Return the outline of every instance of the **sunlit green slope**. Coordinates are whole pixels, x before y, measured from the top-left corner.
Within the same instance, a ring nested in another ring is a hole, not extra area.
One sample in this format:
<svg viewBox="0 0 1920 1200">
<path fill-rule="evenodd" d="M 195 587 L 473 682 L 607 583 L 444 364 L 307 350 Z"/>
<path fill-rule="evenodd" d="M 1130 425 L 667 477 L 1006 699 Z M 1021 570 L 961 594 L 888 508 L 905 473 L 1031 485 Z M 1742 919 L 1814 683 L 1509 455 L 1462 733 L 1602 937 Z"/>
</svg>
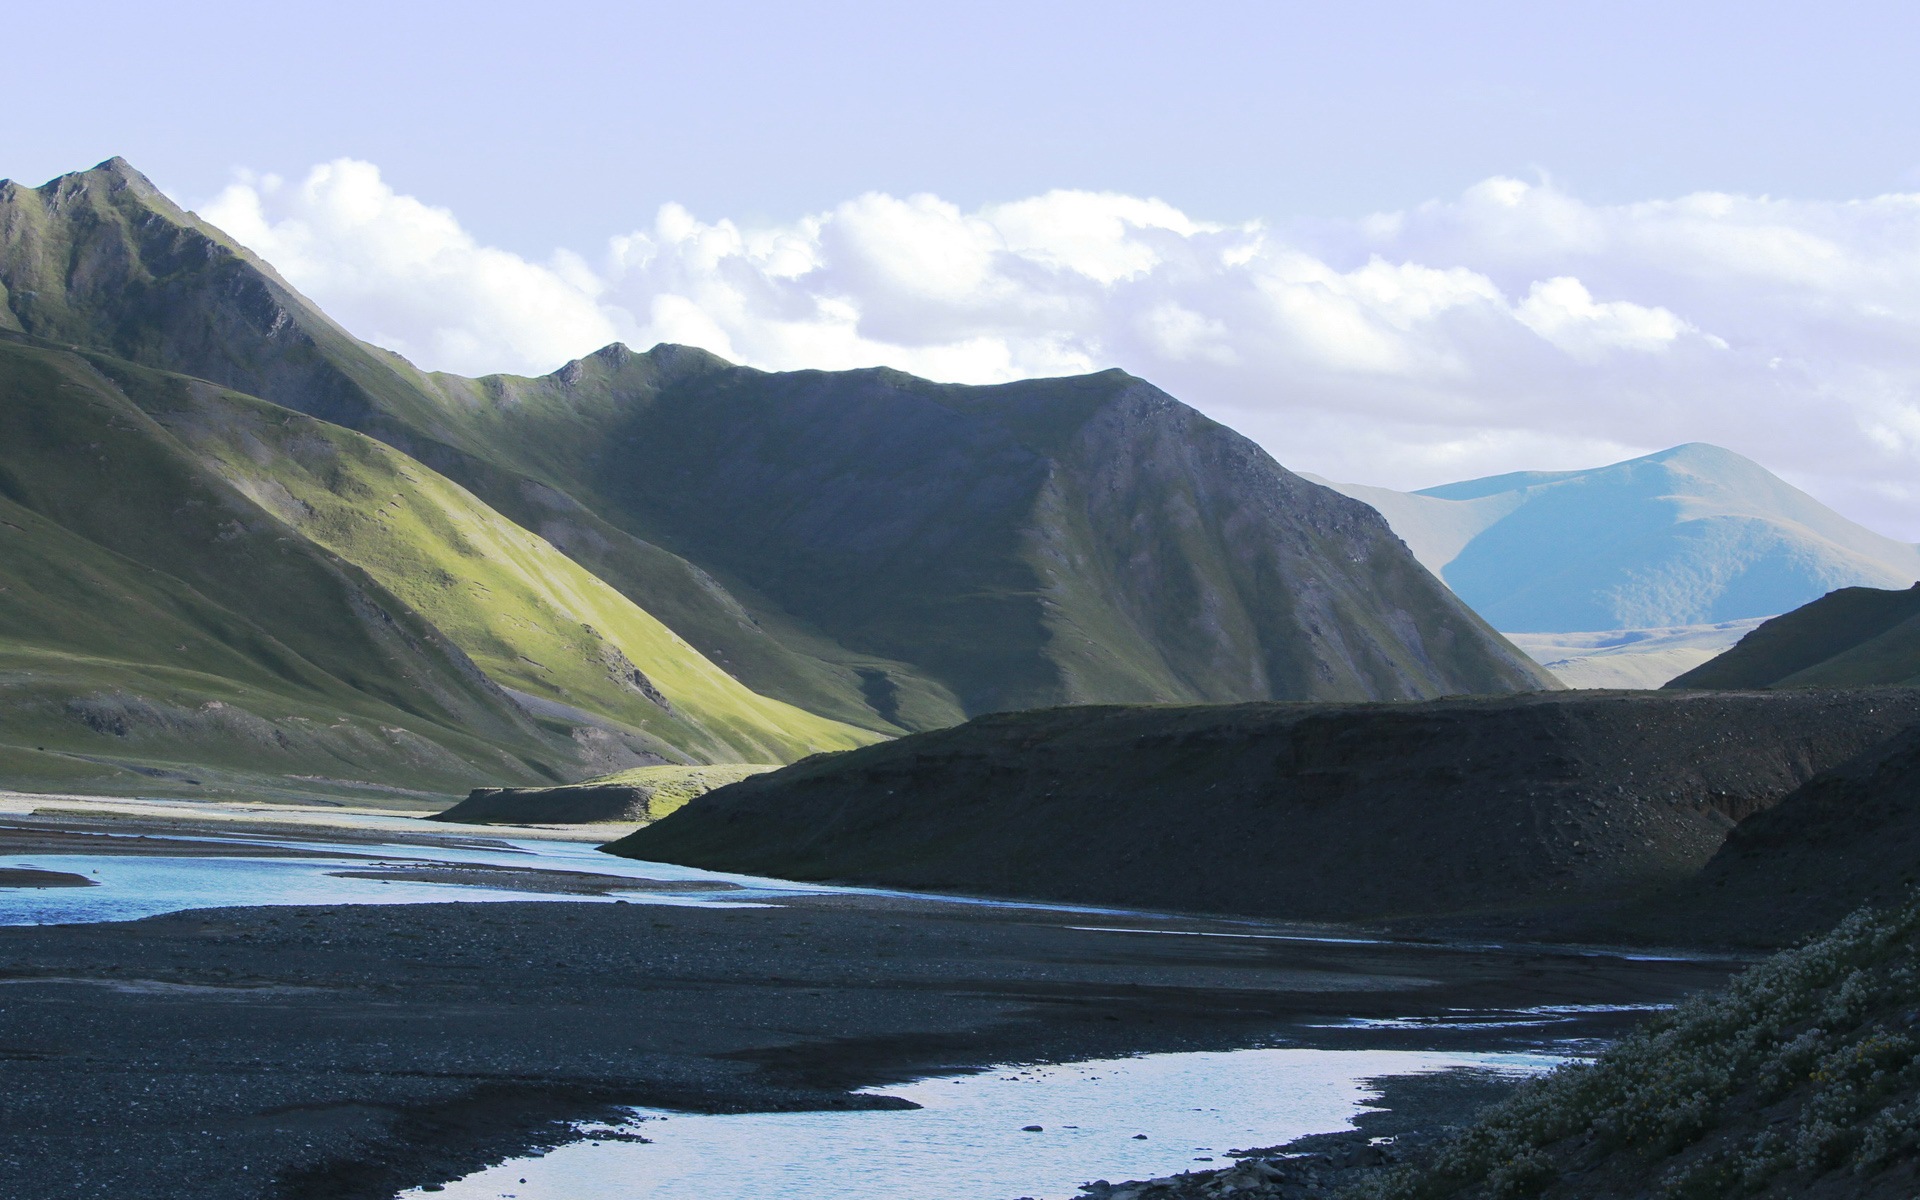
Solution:
<svg viewBox="0 0 1920 1200">
<path fill-rule="evenodd" d="M 647 761 L 780 761 L 877 737 L 750 692 L 609 586 L 441 476 L 362 435 L 195 381 L 0 333 L 0 779 L 11 788 L 262 796 L 340 795 L 431 804 L 479 785 L 560 783 Z"/>
<path fill-rule="evenodd" d="M 569 738 L 540 727 L 445 637 L 369 576 L 307 542 L 212 473 L 83 357 L 0 336 L 0 771 L 9 787 L 220 794 L 232 790 L 391 796 L 441 794 L 501 778 L 550 783 L 592 772 Z"/>
<path fill-rule="evenodd" d="M 465 650 L 495 682 L 548 704 L 547 711 L 640 733 L 648 751 L 675 762 L 780 761 L 871 742 L 877 737 L 750 691 L 634 603 L 540 538 L 489 508 L 464 488 L 372 438 L 247 397 L 122 368 L 120 377 L 162 423 L 243 493 L 327 550 L 362 568 Z"/>
</svg>

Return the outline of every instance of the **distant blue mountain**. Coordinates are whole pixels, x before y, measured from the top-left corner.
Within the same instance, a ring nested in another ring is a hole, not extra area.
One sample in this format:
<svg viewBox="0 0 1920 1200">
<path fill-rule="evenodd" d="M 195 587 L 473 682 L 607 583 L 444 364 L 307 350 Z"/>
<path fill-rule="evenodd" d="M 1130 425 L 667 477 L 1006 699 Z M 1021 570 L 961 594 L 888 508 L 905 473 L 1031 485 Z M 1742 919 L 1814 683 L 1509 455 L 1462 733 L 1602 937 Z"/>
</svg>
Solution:
<svg viewBox="0 0 1920 1200">
<path fill-rule="evenodd" d="M 1509 473 L 1407 493 L 1358 485 L 1328 484 L 1377 508 L 1420 560 L 1497 629 L 1518 633 L 1635 629 L 1708 624 L 1783 613 L 1841 587 L 1905 588 L 1920 579 L 1920 547 L 1887 538 L 1850 521 L 1741 455 L 1705 443 L 1691 443 L 1647 456 L 1585 471 Z"/>
</svg>

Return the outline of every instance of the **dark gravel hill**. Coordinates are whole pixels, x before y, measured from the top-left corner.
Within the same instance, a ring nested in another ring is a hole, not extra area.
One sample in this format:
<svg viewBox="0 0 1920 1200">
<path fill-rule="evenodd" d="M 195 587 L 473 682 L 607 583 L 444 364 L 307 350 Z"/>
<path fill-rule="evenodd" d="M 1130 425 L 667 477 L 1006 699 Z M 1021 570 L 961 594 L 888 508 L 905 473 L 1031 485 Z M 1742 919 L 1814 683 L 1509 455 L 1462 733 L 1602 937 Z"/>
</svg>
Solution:
<svg viewBox="0 0 1920 1200">
<path fill-rule="evenodd" d="M 1384 705 L 1259 704 L 1202 708 L 1081 708 L 987 716 L 954 728 L 800 763 L 714 792 L 608 848 L 613 853 L 740 872 L 1108 904 L 1325 920 L 1514 913 L 1637 897 L 1686 878 L 1710 859 L 1737 822 L 1773 805 L 1818 772 L 1851 758 L 1920 720 L 1920 691 L 1906 689 L 1737 693 L 1566 693 Z"/>
</svg>

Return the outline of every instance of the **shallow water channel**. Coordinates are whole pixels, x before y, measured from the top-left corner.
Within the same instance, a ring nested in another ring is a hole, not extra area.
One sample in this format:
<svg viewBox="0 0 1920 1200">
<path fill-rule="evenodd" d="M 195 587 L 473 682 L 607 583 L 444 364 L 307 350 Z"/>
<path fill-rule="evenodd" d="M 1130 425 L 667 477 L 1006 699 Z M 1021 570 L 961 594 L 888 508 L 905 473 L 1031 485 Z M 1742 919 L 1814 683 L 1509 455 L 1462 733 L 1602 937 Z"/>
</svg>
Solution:
<svg viewBox="0 0 1920 1200">
<path fill-rule="evenodd" d="M 501 838 L 490 844 L 456 845 L 397 841 L 385 844 L 259 839 L 260 857 L 232 853 L 251 838 L 202 838 L 219 854 L 80 854 L 40 853 L 0 857 L 0 868 L 25 868 L 82 875 L 96 886 L 0 888 L 0 925 L 53 924 L 130 920 L 189 909 L 263 905 L 336 905 L 547 900 L 685 905 L 766 905 L 786 896 L 846 890 L 624 859 L 599 853 L 591 843 Z M 433 868 L 492 869 L 503 883 L 517 873 L 533 872 L 524 886 L 439 881 Z M 600 889 L 570 893 L 536 886 L 547 875 L 599 877 Z"/>
<path fill-rule="evenodd" d="M 1345 1129 L 1373 1092 L 1367 1079 L 1463 1068 L 1532 1074 L 1562 1060 L 1544 1054 L 1280 1049 L 1165 1054 L 1048 1066 L 1004 1067 L 975 1075 L 941 1077 L 866 1090 L 912 1100 L 920 1109 L 704 1116 L 636 1109 L 634 1122 L 533 1158 L 515 1159 L 434 1190 L 450 1200 L 875 1200 L 1009 1200 L 1017 1196 L 1051 1200 L 1079 1195 L 1079 1184 L 1098 1176 L 1115 1182 L 1232 1165 L 1228 1150 L 1282 1144 L 1304 1135 Z M 416 1188 L 400 1194 L 409 1200 L 431 1194 Z"/>
<path fill-rule="evenodd" d="M 599 853 L 594 843 L 541 839 L 492 838 L 472 844 L 397 841 L 374 844 L 237 837 L 168 839 L 171 843 L 201 841 L 220 849 L 219 854 L 42 854 L 0 855 L 0 869 L 23 868 L 82 876 L 94 887 L 0 887 L 0 925 L 61 924 L 132 920 L 190 909 L 251 906 L 557 901 L 698 906 L 766 906 L 794 896 L 826 894 L 920 895 L 893 891 L 808 884 L 627 859 Z M 1091 913 L 1112 911 L 1081 906 L 1034 904 L 945 896 L 924 897 L 953 903 Z M 572 891 L 542 886 L 543 879 L 563 884 L 578 877 L 595 877 L 586 887 Z M 474 878 L 461 882 L 445 881 L 445 868 L 475 868 Z M 262 852 L 258 858 L 232 852 L 236 845 L 258 844 Z"/>
</svg>

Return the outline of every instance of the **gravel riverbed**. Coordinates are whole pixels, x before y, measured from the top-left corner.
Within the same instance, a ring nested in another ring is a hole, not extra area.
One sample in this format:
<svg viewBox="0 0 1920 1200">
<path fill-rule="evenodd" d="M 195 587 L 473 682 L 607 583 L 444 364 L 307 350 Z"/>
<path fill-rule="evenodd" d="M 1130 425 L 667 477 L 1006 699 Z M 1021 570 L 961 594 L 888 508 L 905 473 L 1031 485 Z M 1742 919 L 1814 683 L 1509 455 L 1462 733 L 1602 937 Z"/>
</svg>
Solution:
<svg viewBox="0 0 1920 1200">
<path fill-rule="evenodd" d="M 785 896 L 775 908 L 687 908 L 591 900 L 205 909 L 128 922 L 0 928 L 0 1173 L 15 1200 L 164 1197 L 377 1200 L 571 1138 L 573 1121 L 615 1119 L 628 1104 L 713 1112 L 882 1107 L 895 1102 L 852 1089 L 1002 1062 L 1075 1060 L 1150 1051 L 1285 1045 L 1364 1048 L 1498 1049 L 1524 1045 L 1540 1033 L 1438 1021 L 1460 1010 L 1659 1003 L 1724 978 L 1729 962 L 1652 961 L 1559 948 L 1316 939 L 1316 931 L 1272 923 L 958 904 L 893 896 L 828 894 Z M 1605 1037 L 1630 1017 L 1597 1014 L 1555 1034 Z M 18 838 L 72 843 L 21 825 Z"/>
</svg>

